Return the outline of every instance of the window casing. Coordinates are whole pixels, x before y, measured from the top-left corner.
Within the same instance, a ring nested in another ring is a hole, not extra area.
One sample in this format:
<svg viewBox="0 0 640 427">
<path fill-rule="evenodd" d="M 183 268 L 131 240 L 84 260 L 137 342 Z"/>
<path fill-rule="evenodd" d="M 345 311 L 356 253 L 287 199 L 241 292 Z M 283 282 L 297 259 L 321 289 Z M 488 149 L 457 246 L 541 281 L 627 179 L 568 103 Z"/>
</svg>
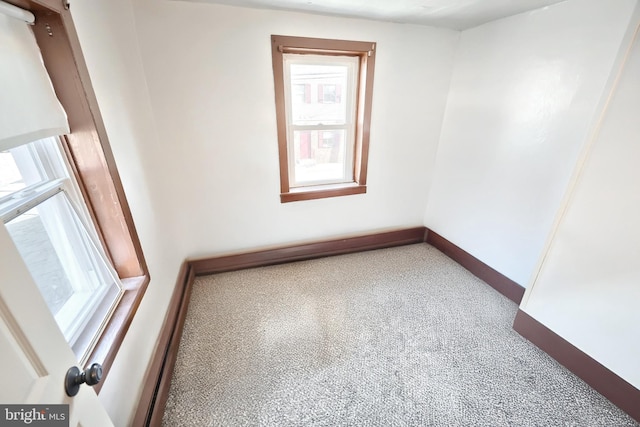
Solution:
<svg viewBox="0 0 640 427">
<path fill-rule="evenodd" d="M 305 38 L 273 35 L 272 48 L 281 184 L 281 202 L 287 202 L 366 193 L 366 183 L 375 54 L 375 43 L 337 40 Z"/>
</svg>

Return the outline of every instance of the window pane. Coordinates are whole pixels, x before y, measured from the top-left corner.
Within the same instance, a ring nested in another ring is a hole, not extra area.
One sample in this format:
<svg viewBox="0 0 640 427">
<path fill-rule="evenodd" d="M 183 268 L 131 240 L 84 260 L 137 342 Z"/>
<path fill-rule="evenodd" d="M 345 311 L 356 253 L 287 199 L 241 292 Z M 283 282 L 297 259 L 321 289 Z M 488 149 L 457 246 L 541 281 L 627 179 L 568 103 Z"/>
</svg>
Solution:
<svg viewBox="0 0 640 427">
<path fill-rule="evenodd" d="M 351 83 L 354 64 L 349 63 L 334 65 L 311 63 L 291 63 L 290 67 L 291 97 L 291 125 L 343 125 L 352 121 L 347 94 L 355 93 Z"/>
<path fill-rule="evenodd" d="M 84 357 L 98 332 L 103 328 L 105 319 L 121 296 L 121 286 L 94 245 L 64 193 L 60 192 L 5 224 L 8 230 L 57 323 L 69 343 L 80 360 Z"/>
<path fill-rule="evenodd" d="M 9 151 L 0 152 L 0 197 L 4 196 L 24 188 L 25 186 L 19 171 L 11 154 Z"/>
<path fill-rule="evenodd" d="M 32 155 L 32 151 L 31 144 L 27 144 L 1 152 L 0 153 L 0 197 L 4 196 L 23 189 L 28 186 L 46 180 L 39 160 Z"/>
<path fill-rule="evenodd" d="M 309 103 L 310 101 L 310 86 L 307 84 L 292 84 L 292 96 L 294 104 Z"/>
<path fill-rule="evenodd" d="M 329 183 L 346 182 L 351 181 L 352 177 L 345 167 L 345 163 L 348 159 L 346 147 L 345 129 L 337 130 L 302 130 L 293 132 L 294 139 L 295 179 L 295 185 L 299 186 L 317 182 Z"/>
</svg>

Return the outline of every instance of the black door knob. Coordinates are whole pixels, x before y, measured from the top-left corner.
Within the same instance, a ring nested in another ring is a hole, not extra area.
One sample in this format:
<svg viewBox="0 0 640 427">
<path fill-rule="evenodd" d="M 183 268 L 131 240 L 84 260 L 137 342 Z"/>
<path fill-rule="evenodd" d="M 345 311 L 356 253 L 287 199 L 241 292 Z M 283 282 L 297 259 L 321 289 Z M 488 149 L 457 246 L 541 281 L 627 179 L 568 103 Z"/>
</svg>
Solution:
<svg viewBox="0 0 640 427">
<path fill-rule="evenodd" d="M 65 390 L 68 396 L 74 396 L 78 393 L 80 385 L 84 383 L 90 386 L 92 386 L 99 383 L 102 377 L 102 366 L 98 363 L 94 363 L 82 373 L 78 367 L 71 367 L 67 372 L 65 382 Z"/>
</svg>

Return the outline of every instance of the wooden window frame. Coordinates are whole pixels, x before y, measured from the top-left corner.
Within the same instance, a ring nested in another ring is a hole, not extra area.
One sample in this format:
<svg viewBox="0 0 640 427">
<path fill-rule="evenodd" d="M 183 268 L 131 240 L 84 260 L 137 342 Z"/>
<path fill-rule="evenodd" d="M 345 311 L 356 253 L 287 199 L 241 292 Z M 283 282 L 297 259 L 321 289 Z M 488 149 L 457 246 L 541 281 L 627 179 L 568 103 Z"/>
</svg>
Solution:
<svg viewBox="0 0 640 427">
<path fill-rule="evenodd" d="M 5 0 L 33 13 L 36 19 L 32 28 L 46 68 L 57 96 L 67 113 L 71 133 L 62 137 L 64 150 L 79 185 L 103 246 L 124 287 L 124 294 L 121 300 L 85 364 L 85 368 L 96 362 L 103 366 L 103 379 L 107 375 L 149 283 L 150 277 L 142 249 L 115 162 L 72 18 L 67 1 L 55 0 Z M 93 388 L 99 393 L 104 380 Z"/>
<path fill-rule="evenodd" d="M 367 173 L 374 74 L 376 50 L 376 42 L 352 41 L 273 35 L 271 37 L 278 141 L 281 191 L 280 198 L 282 203 L 342 196 L 367 193 Z M 293 188 L 290 186 L 284 78 L 284 53 L 291 53 L 336 56 L 354 56 L 359 58 L 360 62 L 356 100 L 356 121 L 355 128 L 353 182 L 342 184 L 327 184 Z"/>
</svg>

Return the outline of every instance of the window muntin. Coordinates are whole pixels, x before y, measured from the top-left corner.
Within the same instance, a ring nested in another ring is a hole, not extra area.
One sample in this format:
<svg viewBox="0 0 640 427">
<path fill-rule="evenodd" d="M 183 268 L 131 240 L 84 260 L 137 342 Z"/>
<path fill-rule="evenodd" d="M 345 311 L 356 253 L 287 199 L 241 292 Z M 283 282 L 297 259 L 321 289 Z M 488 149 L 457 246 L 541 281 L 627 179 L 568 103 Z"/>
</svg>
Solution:
<svg viewBox="0 0 640 427">
<path fill-rule="evenodd" d="M 68 172 L 56 138 L 50 138 L 0 152 L 0 163 L 4 166 L 0 171 L 0 217 L 13 240 L 60 329 L 82 364 L 88 356 L 124 291 L 115 271 L 107 261 L 104 251 L 99 247 L 95 231 L 87 221 L 88 214 L 79 208 L 79 192 Z"/>
<path fill-rule="evenodd" d="M 365 193 L 369 142 L 369 136 L 375 55 L 375 43 L 279 36 L 272 36 L 272 51 L 274 75 L 281 186 L 281 201 L 286 202 Z"/>
</svg>

